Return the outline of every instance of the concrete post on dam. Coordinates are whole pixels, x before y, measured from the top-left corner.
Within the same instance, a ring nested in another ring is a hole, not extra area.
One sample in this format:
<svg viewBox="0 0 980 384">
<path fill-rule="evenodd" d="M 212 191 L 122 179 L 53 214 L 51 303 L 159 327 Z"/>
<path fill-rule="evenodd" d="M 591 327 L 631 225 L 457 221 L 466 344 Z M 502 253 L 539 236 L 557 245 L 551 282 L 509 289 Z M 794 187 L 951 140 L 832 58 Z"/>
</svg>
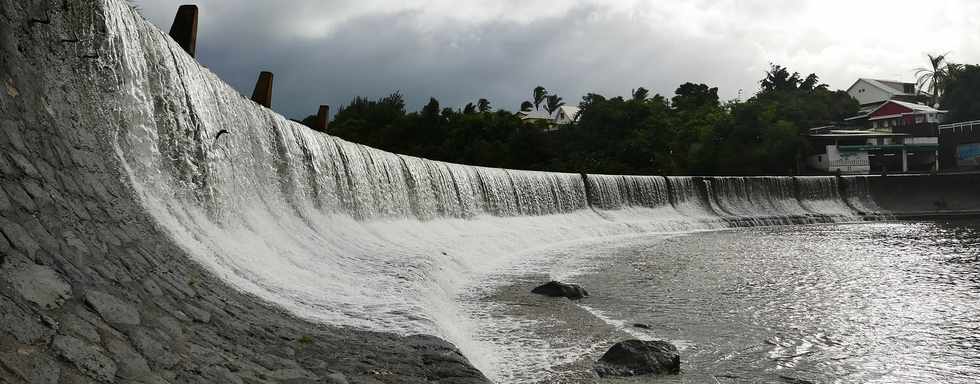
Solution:
<svg viewBox="0 0 980 384">
<path fill-rule="evenodd" d="M 198 7 L 195 5 L 181 5 L 178 10 L 171 28 L 169 34 L 190 56 L 195 57 L 196 53 L 197 28 L 198 24 Z"/>
<path fill-rule="evenodd" d="M 267 108 L 271 108 L 273 80 L 273 73 L 266 71 L 260 72 L 260 74 L 254 89 L 251 100 Z"/>
<path fill-rule="evenodd" d="M 315 130 L 322 132 L 326 132 L 328 127 L 329 119 L 329 109 L 330 109 L 328 105 L 321 105 L 319 108 L 314 127 L 314 131 Z"/>
</svg>

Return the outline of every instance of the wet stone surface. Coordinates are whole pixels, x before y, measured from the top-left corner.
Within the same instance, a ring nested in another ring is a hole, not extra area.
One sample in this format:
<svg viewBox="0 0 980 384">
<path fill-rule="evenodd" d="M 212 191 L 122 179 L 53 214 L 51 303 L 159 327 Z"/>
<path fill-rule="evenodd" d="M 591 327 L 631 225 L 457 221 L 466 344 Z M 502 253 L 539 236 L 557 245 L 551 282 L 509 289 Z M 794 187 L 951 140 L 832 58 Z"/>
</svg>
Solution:
<svg viewBox="0 0 980 384">
<path fill-rule="evenodd" d="M 118 170 L 121 166 L 109 138 L 124 120 L 110 112 L 125 102 L 114 74 L 120 67 L 118 45 L 109 44 L 107 16 L 118 10 L 123 18 L 139 18 L 122 0 L 55 2 L 29 0 L 3 2 L 0 12 L 0 80 L 0 156 L 0 384 L 51 383 L 361 383 L 486 383 L 486 379 L 451 345 L 435 338 L 401 336 L 347 329 L 302 321 L 228 286 L 198 266 L 156 226 L 140 206 Z M 164 38 L 155 28 L 139 20 L 135 25 L 149 39 Z M 174 60 L 170 51 L 159 53 L 163 60 Z M 180 94 L 178 104 L 188 100 Z"/>
</svg>

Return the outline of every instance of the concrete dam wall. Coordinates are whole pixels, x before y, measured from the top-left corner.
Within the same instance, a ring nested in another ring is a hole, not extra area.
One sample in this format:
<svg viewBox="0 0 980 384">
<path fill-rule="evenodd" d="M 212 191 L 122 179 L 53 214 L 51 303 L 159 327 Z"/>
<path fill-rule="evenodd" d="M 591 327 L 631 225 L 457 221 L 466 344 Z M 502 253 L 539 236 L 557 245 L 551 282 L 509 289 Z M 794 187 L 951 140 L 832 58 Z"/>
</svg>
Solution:
<svg viewBox="0 0 980 384">
<path fill-rule="evenodd" d="M 945 214 L 975 210 L 976 179 L 969 176 L 858 178 L 810 177 L 738 177 L 716 178 L 563 174 L 485 168 L 443 163 L 380 151 L 309 130 L 241 96 L 121 0 L 27 1 L 0 0 L 0 321 L 0 383 L 264 383 L 268 382 L 399 383 L 471 383 L 498 380 L 514 358 L 510 351 L 474 336 L 473 330 L 485 325 L 471 310 L 457 306 L 457 295 L 483 283 L 489 273 L 535 256 L 531 249 L 594 238 L 635 234 L 719 229 L 737 226 L 846 222 L 886 218 L 893 212 Z M 907 208 L 902 190 L 919 197 Z"/>
<path fill-rule="evenodd" d="M 980 174 L 954 174 L 937 176 L 929 175 L 900 175 L 883 177 L 875 176 L 866 178 L 874 201 L 884 210 L 899 218 L 953 217 L 962 216 L 977 216 L 980 212 Z"/>
</svg>

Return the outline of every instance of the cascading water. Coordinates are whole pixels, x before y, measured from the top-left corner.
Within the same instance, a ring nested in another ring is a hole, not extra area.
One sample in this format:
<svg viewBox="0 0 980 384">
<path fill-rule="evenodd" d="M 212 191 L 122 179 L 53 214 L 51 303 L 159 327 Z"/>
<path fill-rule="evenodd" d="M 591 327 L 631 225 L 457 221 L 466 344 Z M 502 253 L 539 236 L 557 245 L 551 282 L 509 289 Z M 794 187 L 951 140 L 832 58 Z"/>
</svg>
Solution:
<svg viewBox="0 0 980 384">
<path fill-rule="evenodd" d="M 671 201 L 675 209 L 684 216 L 703 221 L 717 221 L 719 217 L 719 213 L 714 209 L 713 200 L 710 196 L 710 185 L 705 181 L 699 178 L 683 176 L 671 176 L 666 178 L 671 194 Z"/>
<path fill-rule="evenodd" d="M 876 216 L 879 215 L 885 215 L 885 213 L 872 198 L 869 183 L 869 176 L 849 176 L 842 179 L 846 187 L 846 195 L 844 199 L 849 206 L 859 214 Z"/>
<path fill-rule="evenodd" d="M 783 177 L 716 177 L 708 179 L 705 183 L 710 183 L 710 197 L 717 210 L 724 213 L 731 219 L 737 220 L 742 225 L 766 225 L 791 223 L 804 212 L 795 196 L 793 179 Z"/>
<path fill-rule="evenodd" d="M 714 228 L 720 223 L 719 218 L 707 211 L 700 210 L 692 203 L 700 192 L 695 189 L 687 189 L 683 186 L 675 192 L 671 192 L 672 184 L 685 184 L 686 178 L 668 178 L 656 176 L 586 175 L 591 205 L 602 217 L 613 222 L 628 223 L 636 230 L 644 232 L 664 232 Z M 679 209 L 686 211 L 682 213 Z"/>
<path fill-rule="evenodd" d="M 798 186 L 800 204 L 807 210 L 818 217 L 830 216 L 833 220 L 838 221 L 853 220 L 857 219 L 856 213 L 844 200 L 840 194 L 840 186 L 838 178 L 830 176 L 825 176 L 821 177 L 797 177 L 796 182 Z M 863 198 L 867 199 L 867 195 Z"/>
<path fill-rule="evenodd" d="M 118 96 L 101 100 L 115 131 L 110 133 L 127 177 L 141 202 L 159 224 L 195 260 L 232 285 L 308 319 L 402 334 L 427 333 L 445 337 L 459 346 L 487 375 L 495 376 L 495 346 L 472 340 L 473 323 L 457 306 L 457 296 L 497 270 L 535 258 L 534 250 L 566 242 L 617 235 L 709 229 L 747 223 L 761 225 L 797 222 L 800 217 L 856 220 L 849 207 L 872 210 L 870 199 L 850 193 L 844 203 L 833 178 L 711 178 L 587 175 L 493 169 L 444 163 L 381 151 L 312 131 L 250 101 L 181 51 L 172 41 L 119 0 L 105 0 L 108 49 L 117 65 L 101 73 L 122 90 Z M 216 138 L 221 129 L 230 133 Z"/>
<path fill-rule="evenodd" d="M 669 194 L 666 181 L 663 177 L 647 176 L 589 175 L 588 180 L 590 189 L 594 191 L 592 205 L 601 209 L 617 209 L 627 207 L 635 207 L 658 208 L 670 206 Z"/>
</svg>

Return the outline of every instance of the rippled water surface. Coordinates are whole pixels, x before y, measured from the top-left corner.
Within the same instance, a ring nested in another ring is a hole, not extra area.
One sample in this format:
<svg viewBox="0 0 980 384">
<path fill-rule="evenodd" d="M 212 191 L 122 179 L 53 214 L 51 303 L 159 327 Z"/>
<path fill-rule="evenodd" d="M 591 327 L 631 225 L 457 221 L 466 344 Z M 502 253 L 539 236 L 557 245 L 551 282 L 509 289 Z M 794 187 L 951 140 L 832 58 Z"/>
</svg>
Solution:
<svg viewBox="0 0 980 384">
<path fill-rule="evenodd" d="M 773 227 L 701 233 L 669 237 L 649 237 L 555 250 L 556 266 L 518 276 L 514 285 L 500 289 L 489 299 L 501 324 L 512 324 L 510 329 L 487 332 L 503 344 L 518 344 L 528 358 L 550 367 L 546 369 L 528 362 L 509 368 L 526 373 L 505 372 L 503 381 L 590 382 L 594 379 L 583 374 L 612 342 L 630 337 L 671 340 L 681 348 L 683 375 L 658 378 L 657 382 L 711 383 L 746 382 L 793 382 L 973 383 L 980 375 L 980 221 L 936 222 Z M 526 288 L 552 276 L 582 284 L 594 295 L 575 304 L 526 294 Z M 649 330 L 632 327 L 635 322 L 650 325 Z M 650 376 L 632 381 L 650 382 Z M 550 352 L 562 358 L 543 356 Z"/>
</svg>

